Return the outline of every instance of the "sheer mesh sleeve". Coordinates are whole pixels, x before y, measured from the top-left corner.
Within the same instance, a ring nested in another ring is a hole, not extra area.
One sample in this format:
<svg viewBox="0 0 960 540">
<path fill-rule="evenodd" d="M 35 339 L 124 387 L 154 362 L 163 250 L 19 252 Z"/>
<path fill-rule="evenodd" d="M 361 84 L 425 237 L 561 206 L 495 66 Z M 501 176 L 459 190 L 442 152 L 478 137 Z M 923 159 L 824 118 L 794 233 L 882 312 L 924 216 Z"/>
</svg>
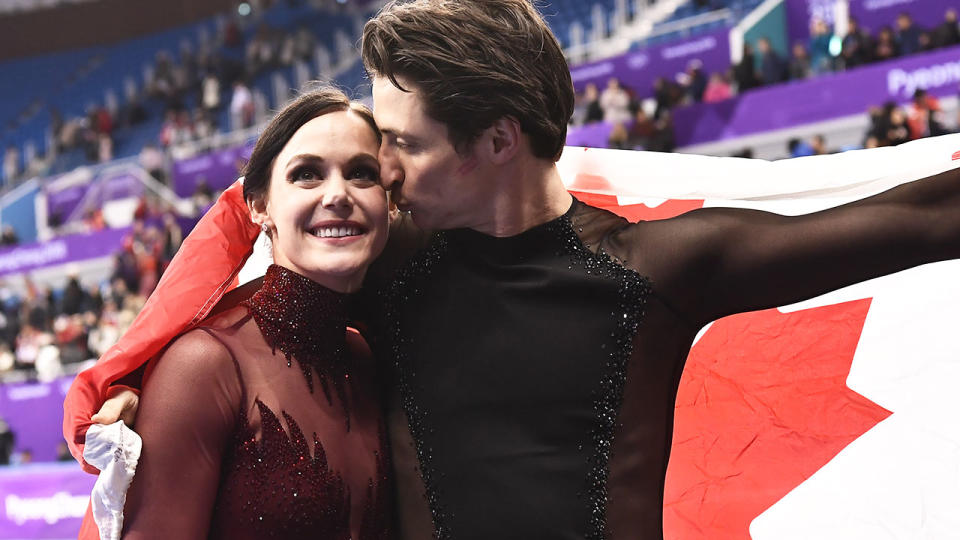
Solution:
<svg viewBox="0 0 960 540">
<path fill-rule="evenodd" d="M 228 350 L 214 338 L 196 329 L 179 338 L 167 349 L 146 381 L 137 420 L 137 430 L 143 438 L 143 454 L 127 498 L 124 538 L 136 539 L 147 538 L 206 538 L 217 493 L 222 455 L 236 424 L 243 395 L 235 364 Z"/>
<path fill-rule="evenodd" d="M 848 285 L 929 262 L 960 257 L 960 171 L 956 170 L 894 188 L 876 196 L 827 210 L 799 216 L 787 216 L 752 210 L 725 208 L 709 208 L 693 211 L 676 218 L 626 226 L 609 238 L 611 251 L 628 260 L 627 264 L 652 279 L 657 290 L 671 300 L 687 317 L 700 325 L 728 314 L 785 305 Z"/>
</svg>

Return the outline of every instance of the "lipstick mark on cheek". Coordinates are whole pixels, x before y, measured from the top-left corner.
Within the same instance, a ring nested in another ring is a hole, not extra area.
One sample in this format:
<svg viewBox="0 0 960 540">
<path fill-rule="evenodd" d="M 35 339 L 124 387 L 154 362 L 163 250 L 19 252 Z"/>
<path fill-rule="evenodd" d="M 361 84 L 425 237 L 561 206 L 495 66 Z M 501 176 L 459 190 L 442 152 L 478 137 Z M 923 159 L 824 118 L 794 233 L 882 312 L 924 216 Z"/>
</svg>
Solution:
<svg viewBox="0 0 960 540">
<path fill-rule="evenodd" d="M 456 171 L 458 175 L 463 175 L 471 172 L 476 169 L 478 165 L 478 161 L 475 157 L 471 157 L 466 160 Z"/>
</svg>

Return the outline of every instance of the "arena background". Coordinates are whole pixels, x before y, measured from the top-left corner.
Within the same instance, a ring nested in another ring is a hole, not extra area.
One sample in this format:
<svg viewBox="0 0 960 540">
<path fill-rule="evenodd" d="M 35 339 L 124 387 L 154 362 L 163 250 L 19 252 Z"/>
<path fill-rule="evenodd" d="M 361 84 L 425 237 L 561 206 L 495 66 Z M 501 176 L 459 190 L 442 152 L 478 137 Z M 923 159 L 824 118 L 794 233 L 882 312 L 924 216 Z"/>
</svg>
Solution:
<svg viewBox="0 0 960 540">
<path fill-rule="evenodd" d="M 0 126 L 3 148 L 0 196 L 0 539 L 75 537 L 94 477 L 83 473 L 65 450 L 61 433 L 63 397 L 74 376 L 110 347 L 129 326 L 185 235 L 237 173 L 268 115 L 312 80 L 333 81 L 359 99 L 369 100 L 369 82 L 359 61 L 357 43 L 363 22 L 383 4 L 376 0 L 179 1 L 113 0 L 0 0 Z M 567 144 L 612 150 L 568 148 L 560 165 L 566 183 L 582 198 L 636 220 L 665 218 L 701 206 L 743 206 L 792 214 L 833 206 L 957 164 L 958 90 L 960 86 L 960 31 L 948 0 L 550 0 L 537 3 L 567 52 L 579 97 Z M 960 380 L 960 345 L 954 337 L 960 299 L 956 262 L 929 265 L 793 306 L 723 319 L 703 330 L 688 362 L 677 403 L 677 422 L 664 511 L 667 538 L 960 538 L 960 403 L 950 383 Z"/>
</svg>

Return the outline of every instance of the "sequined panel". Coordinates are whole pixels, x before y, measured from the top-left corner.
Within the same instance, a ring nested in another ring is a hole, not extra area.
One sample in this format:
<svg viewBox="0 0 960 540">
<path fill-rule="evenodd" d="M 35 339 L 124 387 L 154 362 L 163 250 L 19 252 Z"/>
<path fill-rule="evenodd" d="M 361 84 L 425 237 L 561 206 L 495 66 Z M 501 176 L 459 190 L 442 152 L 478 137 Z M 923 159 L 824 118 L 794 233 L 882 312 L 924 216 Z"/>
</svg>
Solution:
<svg viewBox="0 0 960 540">
<path fill-rule="evenodd" d="M 587 538 L 597 540 L 607 539 L 606 511 L 608 500 L 607 479 L 609 475 L 609 465 L 618 415 L 621 407 L 629 360 L 633 350 L 633 340 L 642 316 L 642 309 L 651 290 L 649 280 L 619 264 L 601 250 L 595 254 L 588 249 L 574 232 L 570 217 L 564 216 L 558 225 L 558 234 L 566 236 L 565 244 L 572 264 L 581 267 L 589 274 L 594 274 L 617 281 L 621 303 L 609 314 L 615 320 L 616 330 L 612 335 L 614 346 L 608 349 L 604 343 L 600 345 L 606 355 L 606 372 L 601 381 L 595 397 L 594 406 L 598 421 L 596 429 L 587 445 L 592 451 L 589 457 L 590 469 L 587 480 L 587 494 L 590 506 L 590 525 Z"/>
<path fill-rule="evenodd" d="M 258 399 L 256 404 L 260 414 L 262 429 L 261 439 L 257 440 L 244 413 L 241 417 L 241 428 L 234 443 L 236 449 L 224 466 L 224 478 L 219 500 L 243 501 L 236 519 L 247 521 L 246 525 L 255 530 L 257 538 L 329 538 L 333 540 L 350 539 L 350 496 L 340 475 L 329 469 L 323 447 L 314 435 L 315 452 L 311 457 L 308 444 L 297 423 L 288 416 L 284 415 L 290 430 L 289 438 L 276 415 Z M 225 508 L 218 508 L 215 514 L 223 513 Z M 223 537 L 216 530 L 212 536 Z"/>
<path fill-rule="evenodd" d="M 434 527 L 434 537 L 439 540 L 452 539 L 452 533 L 448 524 L 448 515 L 437 486 L 433 480 L 435 472 L 432 466 L 432 450 L 422 441 L 428 424 L 428 413 L 418 406 L 412 392 L 414 372 L 407 368 L 406 346 L 409 338 L 405 337 L 402 329 L 400 307 L 412 297 L 420 293 L 418 283 L 429 275 L 434 265 L 440 261 L 447 248 L 447 244 L 442 235 L 438 234 L 428 247 L 398 272 L 386 294 L 383 320 L 387 323 L 388 335 L 394 366 L 395 381 L 399 388 L 401 401 L 407 416 L 418 459 L 421 465 L 420 472 L 424 485 Z"/>
<path fill-rule="evenodd" d="M 278 348 L 287 359 L 288 366 L 292 366 L 292 360 L 296 359 L 312 393 L 314 389 L 312 372 L 316 372 L 328 403 L 332 403 L 331 387 L 347 412 L 345 416 L 348 422 L 350 418 L 346 387 L 350 383 L 343 336 L 346 330 L 346 297 L 292 271 L 278 265 L 271 265 L 267 270 L 262 287 L 252 298 L 243 303 L 251 312 L 267 343 L 275 352 Z"/>
</svg>

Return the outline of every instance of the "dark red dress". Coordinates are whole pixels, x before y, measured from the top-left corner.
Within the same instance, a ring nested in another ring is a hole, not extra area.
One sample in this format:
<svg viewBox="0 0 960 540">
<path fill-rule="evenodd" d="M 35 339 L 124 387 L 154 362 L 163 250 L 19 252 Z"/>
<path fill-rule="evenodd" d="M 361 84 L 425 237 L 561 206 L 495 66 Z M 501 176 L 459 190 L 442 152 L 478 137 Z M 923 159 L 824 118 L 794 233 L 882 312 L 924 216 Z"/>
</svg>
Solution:
<svg viewBox="0 0 960 540">
<path fill-rule="evenodd" d="M 346 330 L 346 297 L 275 264 L 268 271 L 261 289 L 253 298 L 177 339 L 156 364 L 145 385 L 136 427 L 144 441 L 142 458 L 128 496 L 124 538 L 336 539 L 390 539 L 392 496 L 388 448 L 369 353 L 360 338 Z"/>
</svg>

